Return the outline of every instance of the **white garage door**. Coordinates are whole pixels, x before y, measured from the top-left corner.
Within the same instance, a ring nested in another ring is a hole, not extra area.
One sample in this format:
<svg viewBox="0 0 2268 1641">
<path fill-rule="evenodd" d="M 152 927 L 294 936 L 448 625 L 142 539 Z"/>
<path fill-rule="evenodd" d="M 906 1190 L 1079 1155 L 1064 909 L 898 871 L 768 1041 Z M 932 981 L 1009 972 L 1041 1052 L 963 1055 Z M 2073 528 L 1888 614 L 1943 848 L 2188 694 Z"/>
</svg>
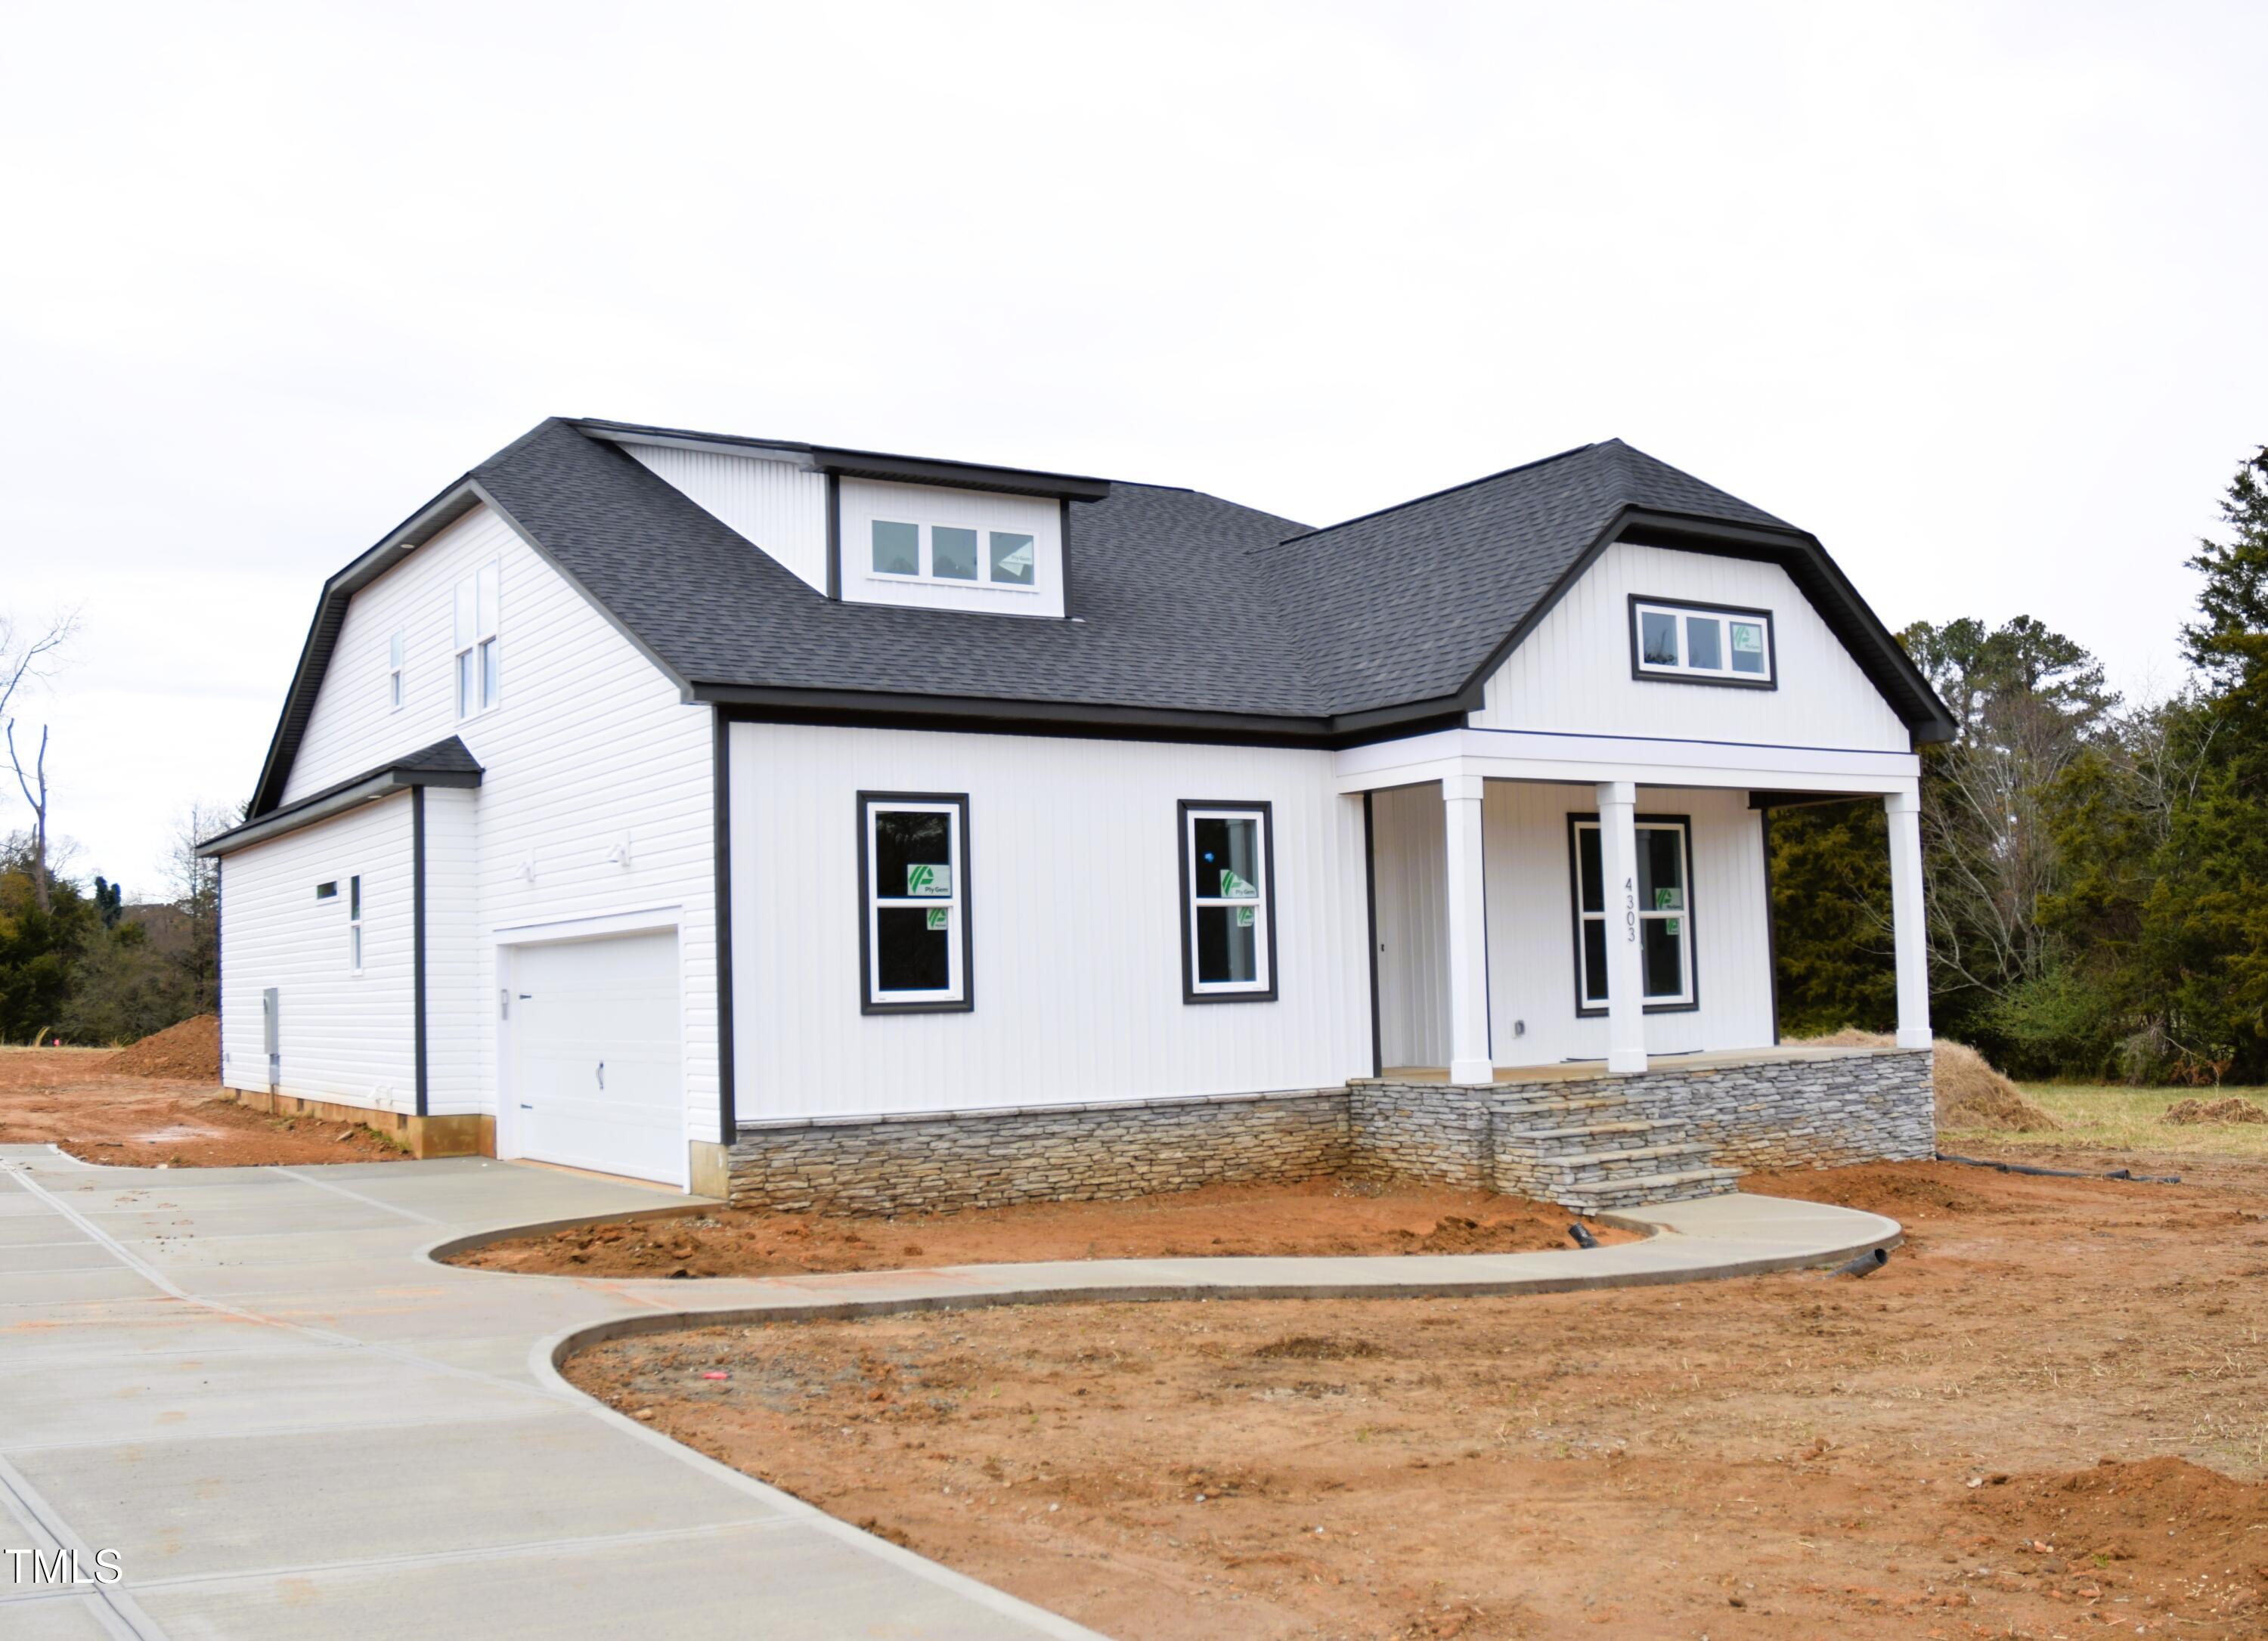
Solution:
<svg viewBox="0 0 2268 1641">
<path fill-rule="evenodd" d="M 516 953 L 512 1023 L 517 1150 L 532 1159 L 682 1185 L 688 1164 L 680 1060 L 681 1014 L 676 937 L 665 932 L 521 948 Z"/>
</svg>

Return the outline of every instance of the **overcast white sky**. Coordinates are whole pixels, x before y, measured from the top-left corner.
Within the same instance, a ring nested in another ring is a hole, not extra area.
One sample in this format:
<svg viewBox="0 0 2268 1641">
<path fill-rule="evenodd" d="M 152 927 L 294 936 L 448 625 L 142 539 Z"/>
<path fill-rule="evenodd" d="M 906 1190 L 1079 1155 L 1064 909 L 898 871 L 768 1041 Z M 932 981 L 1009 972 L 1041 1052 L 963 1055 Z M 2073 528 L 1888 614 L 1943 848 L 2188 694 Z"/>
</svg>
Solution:
<svg viewBox="0 0 2268 1641">
<path fill-rule="evenodd" d="M 2179 682 L 2176 634 L 2195 591 L 2183 563 L 2240 459 L 2268 438 L 2268 210 L 2263 210 L 2268 6 L 2223 5 L 1265 4 L 699 6 L 388 4 L 14 7 L 0 37 L 0 611 L 84 610 L 75 665 L 20 714 L 55 724 L 55 826 L 83 845 L 73 867 L 154 890 L 169 815 L 189 798 L 247 795 L 322 579 L 467 467 L 548 414 L 593 415 L 1182 483 L 1320 524 L 1589 440 L 1616 435 L 1818 533 L 1888 622 L 2033 614 L 2095 649 L 2124 687 Z"/>
</svg>

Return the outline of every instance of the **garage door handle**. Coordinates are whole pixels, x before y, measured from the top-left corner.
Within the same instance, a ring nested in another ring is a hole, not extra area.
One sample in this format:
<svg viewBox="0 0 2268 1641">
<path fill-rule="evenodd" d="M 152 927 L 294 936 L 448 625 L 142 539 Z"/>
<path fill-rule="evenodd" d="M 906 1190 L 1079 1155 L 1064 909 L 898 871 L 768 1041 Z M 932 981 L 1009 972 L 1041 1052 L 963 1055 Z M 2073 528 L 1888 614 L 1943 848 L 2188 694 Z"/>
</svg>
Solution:
<svg viewBox="0 0 2268 1641">
<path fill-rule="evenodd" d="M 598 1086 L 602 1092 L 605 1088 L 604 1063 L 600 1060 L 596 1069 L 596 1073 Z"/>
</svg>

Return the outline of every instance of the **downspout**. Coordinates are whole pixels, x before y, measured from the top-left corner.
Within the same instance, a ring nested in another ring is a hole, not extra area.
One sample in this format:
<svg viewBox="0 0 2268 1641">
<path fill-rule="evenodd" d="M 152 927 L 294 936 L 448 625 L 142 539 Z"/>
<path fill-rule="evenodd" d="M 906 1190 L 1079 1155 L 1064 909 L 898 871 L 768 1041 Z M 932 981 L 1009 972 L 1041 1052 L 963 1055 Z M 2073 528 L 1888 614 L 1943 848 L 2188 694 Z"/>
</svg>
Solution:
<svg viewBox="0 0 2268 1641">
<path fill-rule="evenodd" d="M 423 1120 L 429 1113 L 429 1067 L 427 1004 L 427 925 L 425 788 L 420 784 L 411 787 L 413 864 L 413 1002 L 415 1076 L 415 1114 Z"/>
</svg>

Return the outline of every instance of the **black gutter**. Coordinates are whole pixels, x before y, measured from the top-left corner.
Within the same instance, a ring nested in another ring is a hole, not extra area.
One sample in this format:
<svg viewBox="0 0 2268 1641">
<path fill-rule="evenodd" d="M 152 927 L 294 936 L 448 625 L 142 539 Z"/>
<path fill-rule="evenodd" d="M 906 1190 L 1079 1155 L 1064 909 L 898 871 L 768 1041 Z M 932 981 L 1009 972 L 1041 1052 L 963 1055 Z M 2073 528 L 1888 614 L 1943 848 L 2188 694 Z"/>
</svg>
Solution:
<svg viewBox="0 0 2268 1641">
<path fill-rule="evenodd" d="M 880 727 L 1292 747 L 1329 750 L 1462 725 L 1471 706 L 1456 697 L 1418 703 L 1412 706 L 1337 717 L 1279 716 L 876 691 L 789 688 L 696 683 L 688 690 L 690 699 L 717 705 L 735 718 L 853 727 Z"/>
</svg>

